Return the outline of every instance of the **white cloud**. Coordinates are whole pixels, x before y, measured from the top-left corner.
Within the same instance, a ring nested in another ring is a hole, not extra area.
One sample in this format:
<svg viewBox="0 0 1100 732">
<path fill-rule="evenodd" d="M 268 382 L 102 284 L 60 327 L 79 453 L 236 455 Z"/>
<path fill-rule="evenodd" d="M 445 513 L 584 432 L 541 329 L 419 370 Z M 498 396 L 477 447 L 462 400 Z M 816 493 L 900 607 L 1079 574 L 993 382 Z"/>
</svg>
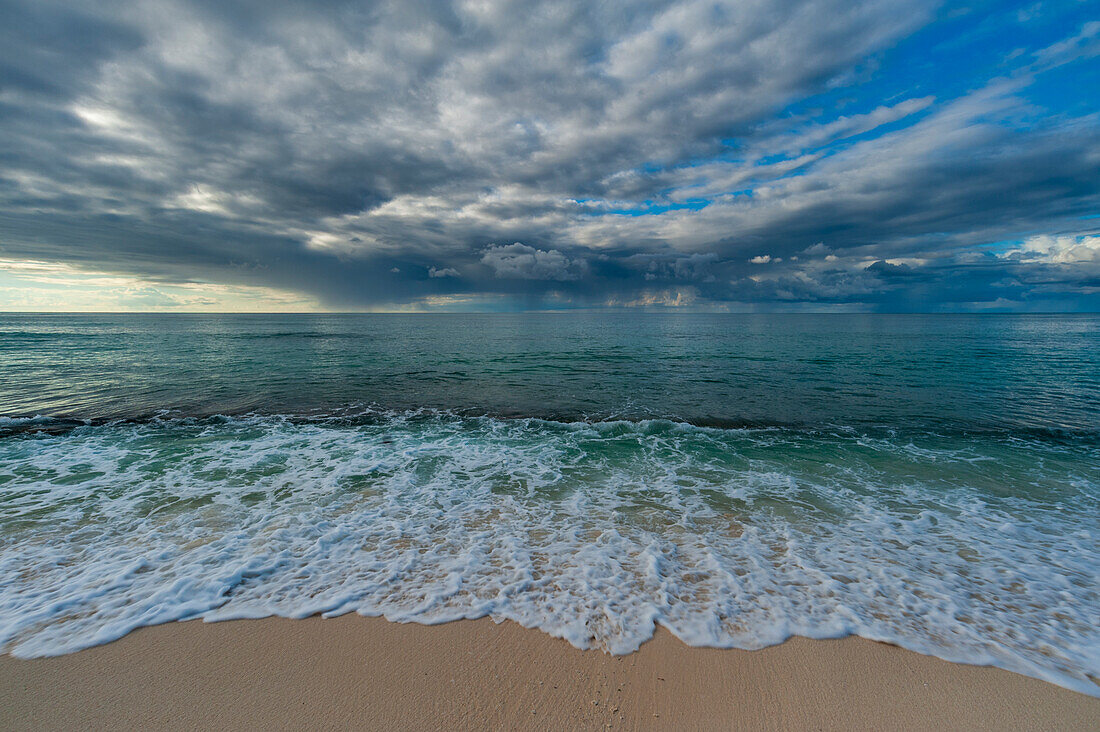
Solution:
<svg viewBox="0 0 1100 732">
<path fill-rule="evenodd" d="M 839 117 L 829 123 L 812 126 L 805 131 L 794 134 L 785 147 L 786 151 L 795 153 L 833 141 L 857 136 L 908 117 L 926 109 L 932 105 L 935 99 L 932 95 L 920 98 L 909 99 L 891 106 L 881 106 L 865 114 Z"/>
<path fill-rule="evenodd" d="M 430 267 L 428 272 L 430 278 L 436 278 L 457 277 L 461 275 L 456 269 L 449 267 L 442 268 Z"/>
<path fill-rule="evenodd" d="M 555 250 L 544 251 L 517 242 L 509 245 L 488 247 L 482 255 L 481 262 L 490 268 L 497 278 L 565 281 L 578 279 L 586 268 L 583 262 L 572 260 L 559 251 Z"/>
<path fill-rule="evenodd" d="M 1058 264 L 1069 264 L 1091 262 L 1100 262 L 1100 235 L 1038 235 L 1025 240 L 1021 248 L 1008 251 L 1006 255 L 1034 261 L 1041 261 Z"/>
</svg>

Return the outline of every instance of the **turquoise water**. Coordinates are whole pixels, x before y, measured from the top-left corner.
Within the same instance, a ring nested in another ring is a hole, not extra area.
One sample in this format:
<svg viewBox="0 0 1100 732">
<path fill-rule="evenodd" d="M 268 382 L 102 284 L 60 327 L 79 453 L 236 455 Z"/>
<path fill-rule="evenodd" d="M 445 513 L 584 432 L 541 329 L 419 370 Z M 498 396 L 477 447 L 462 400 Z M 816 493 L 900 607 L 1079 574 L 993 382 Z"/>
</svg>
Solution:
<svg viewBox="0 0 1100 732">
<path fill-rule="evenodd" d="M 466 316 L 0 316 L 0 645 L 19 656 L 52 655 L 112 640 L 139 626 L 179 619 L 358 613 L 427 623 L 487 615 L 539 628 L 580 646 L 629 653 L 662 625 L 694 645 L 758 648 L 798 634 L 819 638 L 858 634 L 953 660 L 997 665 L 1097 695 L 1100 660 L 1100 316 L 748 316 L 547 314 Z"/>
</svg>

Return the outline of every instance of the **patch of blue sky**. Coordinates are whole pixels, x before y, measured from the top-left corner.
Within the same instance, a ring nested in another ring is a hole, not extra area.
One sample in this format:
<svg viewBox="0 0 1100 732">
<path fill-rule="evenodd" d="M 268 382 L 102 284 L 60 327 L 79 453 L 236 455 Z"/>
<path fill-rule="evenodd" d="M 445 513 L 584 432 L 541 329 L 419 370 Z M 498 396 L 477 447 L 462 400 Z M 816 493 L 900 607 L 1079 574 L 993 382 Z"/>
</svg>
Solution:
<svg viewBox="0 0 1100 732">
<path fill-rule="evenodd" d="M 1007 239 L 988 243 L 975 248 L 981 251 L 986 251 L 995 254 L 1004 254 L 1021 248 L 1025 243 L 1023 239 Z"/>
<path fill-rule="evenodd" d="M 1065 117 L 1078 117 L 1100 112 L 1100 69 L 1100 59 L 1095 57 L 1088 59 L 1081 59 L 1040 74 L 1036 82 L 1027 91 L 1026 97 L 1031 103 L 1049 112 L 1045 117 L 1051 123 L 1058 123 Z"/>
<path fill-rule="evenodd" d="M 660 202 L 646 201 L 637 206 L 620 208 L 607 208 L 591 213 L 598 216 L 611 215 L 636 217 L 637 216 L 657 215 L 675 211 L 687 210 L 698 211 L 710 205 L 712 201 L 700 198 L 696 198 L 677 202 Z"/>
<path fill-rule="evenodd" d="M 794 101 L 776 117 L 827 123 L 841 117 L 868 113 L 883 105 L 891 105 L 913 97 L 936 96 L 936 108 L 973 91 L 983 83 L 993 79 L 1010 77 L 1034 64 L 1036 53 L 1075 34 L 1096 15 L 1088 10 L 1089 3 L 1070 1 L 1057 3 L 980 3 L 963 10 L 947 5 L 940 9 L 938 18 L 882 54 L 847 83 L 817 95 Z M 1047 71 L 1025 94 L 1034 102 L 1056 113 L 1088 105 L 1081 83 L 1098 76 L 1095 64 L 1081 76 L 1082 70 L 1064 68 Z M 884 134 L 890 129 L 885 125 L 875 131 Z"/>
<path fill-rule="evenodd" d="M 855 72 L 849 82 L 817 95 L 794 101 L 776 115 L 776 135 L 790 135 L 793 143 L 800 132 L 913 99 L 931 96 L 936 100 L 928 106 L 868 129 L 843 132 L 797 149 L 766 155 L 750 162 L 755 167 L 764 168 L 787 162 L 808 154 L 825 157 L 916 124 L 949 103 L 975 91 L 989 81 L 1030 72 L 1040 51 L 1075 35 L 1091 18 L 1087 2 L 1021 3 L 981 2 L 962 8 L 948 4 L 941 7 L 933 21 Z M 1074 61 L 1040 73 L 1035 82 L 1018 92 L 1035 107 L 1034 114 L 1017 112 L 1011 119 L 995 118 L 986 122 L 1008 126 L 1031 126 L 1052 115 L 1076 117 L 1096 110 L 1096 97 L 1082 90 L 1100 87 L 1100 65 L 1091 59 Z M 696 198 L 673 203 L 648 201 L 631 208 L 603 208 L 593 214 L 639 216 L 705 208 L 712 199 Z M 726 150 L 717 154 L 702 156 L 677 164 L 677 171 L 717 164 L 748 164 L 742 139 L 728 136 L 719 142 Z M 770 171 L 768 180 L 778 180 L 803 175 L 806 164 L 782 172 Z M 652 161 L 638 168 L 643 175 L 658 175 L 669 169 Z M 688 186 L 662 191 L 661 198 L 693 188 Z M 727 193 L 752 196 L 752 188 Z"/>
</svg>

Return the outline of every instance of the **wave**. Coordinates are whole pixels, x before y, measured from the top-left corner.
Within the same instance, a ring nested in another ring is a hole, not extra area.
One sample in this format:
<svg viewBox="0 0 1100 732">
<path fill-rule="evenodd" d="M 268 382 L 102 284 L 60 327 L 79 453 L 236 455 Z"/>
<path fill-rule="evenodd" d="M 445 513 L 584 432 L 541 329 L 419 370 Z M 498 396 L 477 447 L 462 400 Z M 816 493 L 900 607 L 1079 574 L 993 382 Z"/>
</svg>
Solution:
<svg viewBox="0 0 1100 732">
<path fill-rule="evenodd" d="M 686 417 L 671 415 L 632 416 L 564 412 L 528 413 L 523 411 L 491 412 L 475 408 L 458 409 L 433 407 L 396 409 L 371 405 L 351 404 L 296 412 L 240 411 L 212 411 L 188 413 L 175 409 L 163 409 L 125 416 L 78 417 L 62 415 L 0 416 L 0 438 L 40 432 L 55 434 L 83 427 L 105 427 L 123 425 L 171 424 L 190 425 L 230 420 L 262 420 L 299 425 L 320 424 L 352 427 L 372 425 L 397 420 L 452 419 L 456 420 L 487 419 L 499 421 L 591 426 L 598 429 L 613 429 L 618 425 L 633 425 L 643 429 L 656 425 L 729 431 L 757 431 L 780 430 L 811 435 L 832 434 L 900 437 L 999 437 L 1032 440 L 1065 441 L 1074 444 L 1100 443 L 1100 429 L 1060 426 L 1035 426 L 934 423 L 930 424 L 910 423 L 899 424 L 818 422 L 767 420 L 730 417 Z"/>
<path fill-rule="evenodd" d="M 54 655 L 112 640 L 140 626 L 182 619 L 360 614 L 427 623 L 486 616 L 534 627 L 582 647 L 628 654 L 662 625 L 691 645 L 760 649 L 795 634 L 818 638 L 856 634 L 955 661 L 995 665 L 1100 696 L 1100 550 L 1094 521 L 1100 507 L 1100 442 L 1078 436 L 912 432 L 834 427 L 719 427 L 656 419 L 573 421 L 464 415 L 445 412 L 361 410 L 325 415 L 180 417 L 163 413 L 138 420 L 97 423 L 36 419 L 0 421 L 0 532 L 0 646 L 18 656 Z"/>
</svg>

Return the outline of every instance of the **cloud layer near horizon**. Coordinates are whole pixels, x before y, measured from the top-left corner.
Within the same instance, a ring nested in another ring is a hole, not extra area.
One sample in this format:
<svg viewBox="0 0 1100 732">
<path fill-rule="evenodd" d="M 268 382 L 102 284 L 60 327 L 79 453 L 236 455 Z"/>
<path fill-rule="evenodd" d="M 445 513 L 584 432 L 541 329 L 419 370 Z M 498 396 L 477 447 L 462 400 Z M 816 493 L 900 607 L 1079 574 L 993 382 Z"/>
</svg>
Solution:
<svg viewBox="0 0 1100 732">
<path fill-rule="evenodd" d="M 1100 27 L 1075 0 L 1029 6 L 978 3 L 965 9 L 906 0 L 769 2 L 315 2 L 71 2 L 0 1 L 0 259 L 10 263 L 7 301 L 18 306 L 26 269 L 117 274 L 163 295 L 166 308 L 194 306 L 168 290 L 196 286 L 279 293 L 279 303 L 328 309 L 645 307 L 937 310 L 1100 310 L 1100 124 L 1095 95 Z"/>
</svg>

